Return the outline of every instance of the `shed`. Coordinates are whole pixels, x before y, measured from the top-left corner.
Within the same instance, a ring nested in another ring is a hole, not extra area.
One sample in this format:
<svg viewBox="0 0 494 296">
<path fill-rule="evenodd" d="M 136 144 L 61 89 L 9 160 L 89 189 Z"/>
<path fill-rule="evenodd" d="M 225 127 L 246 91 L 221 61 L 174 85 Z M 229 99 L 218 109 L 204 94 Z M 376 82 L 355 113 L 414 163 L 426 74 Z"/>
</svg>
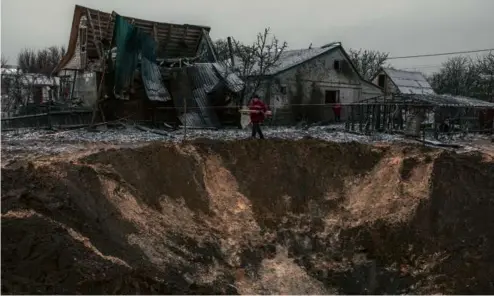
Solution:
<svg viewBox="0 0 494 296">
<path fill-rule="evenodd" d="M 388 68 L 382 68 L 380 72 L 371 80 L 376 85 L 384 89 L 387 95 L 388 94 L 435 94 L 434 90 L 423 74 L 419 72 L 406 71 Z"/>
</svg>

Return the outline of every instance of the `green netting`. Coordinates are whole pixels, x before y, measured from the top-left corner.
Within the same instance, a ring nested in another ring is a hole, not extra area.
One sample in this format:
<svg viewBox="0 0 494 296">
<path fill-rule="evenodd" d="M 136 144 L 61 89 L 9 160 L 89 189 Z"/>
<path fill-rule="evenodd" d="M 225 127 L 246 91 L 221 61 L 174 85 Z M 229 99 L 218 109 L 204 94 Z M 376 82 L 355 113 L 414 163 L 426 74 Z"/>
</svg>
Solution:
<svg viewBox="0 0 494 296">
<path fill-rule="evenodd" d="M 117 15 L 115 20 L 114 31 L 114 39 L 117 49 L 115 68 L 115 92 L 117 93 L 129 86 L 135 70 L 138 64 L 139 58 L 140 55 L 145 58 L 154 63 L 156 62 L 156 57 L 155 53 L 156 43 L 152 37 L 126 21 L 123 17 Z"/>
</svg>

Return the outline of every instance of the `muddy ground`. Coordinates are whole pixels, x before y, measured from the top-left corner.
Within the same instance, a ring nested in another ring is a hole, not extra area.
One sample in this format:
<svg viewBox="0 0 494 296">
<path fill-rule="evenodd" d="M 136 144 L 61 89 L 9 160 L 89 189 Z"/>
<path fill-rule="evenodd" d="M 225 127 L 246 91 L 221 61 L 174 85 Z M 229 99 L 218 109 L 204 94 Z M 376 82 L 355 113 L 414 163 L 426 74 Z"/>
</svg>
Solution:
<svg viewBox="0 0 494 296">
<path fill-rule="evenodd" d="M 100 146 L 96 149 L 13 162 L 2 168 L 2 293 L 12 293 L 170 294 L 329 294 L 333 293 L 352 294 L 409 293 L 494 294 L 494 161 L 490 155 L 478 152 L 462 153 L 407 144 L 387 144 L 331 143 L 312 139 L 227 142 L 199 139 L 185 144 L 155 143 L 137 147 Z"/>
</svg>

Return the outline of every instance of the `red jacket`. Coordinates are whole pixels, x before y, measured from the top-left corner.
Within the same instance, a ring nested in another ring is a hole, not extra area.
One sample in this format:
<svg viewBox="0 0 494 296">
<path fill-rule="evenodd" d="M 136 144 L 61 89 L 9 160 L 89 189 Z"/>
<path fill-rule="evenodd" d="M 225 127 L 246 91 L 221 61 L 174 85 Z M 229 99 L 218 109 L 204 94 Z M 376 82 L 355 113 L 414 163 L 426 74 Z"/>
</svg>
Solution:
<svg viewBox="0 0 494 296">
<path fill-rule="evenodd" d="M 257 111 L 257 113 L 255 112 L 251 112 L 250 114 L 250 118 L 252 123 L 260 123 L 264 120 L 265 116 L 265 114 L 264 114 L 268 109 L 266 104 L 265 104 L 260 100 L 256 101 L 252 101 L 249 105 L 249 110 L 252 111 Z"/>
<path fill-rule="evenodd" d="M 336 115 L 340 115 L 342 106 L 341 105 L 340 103 L 335 103 L 337 104 L 333 105 L 333 111 L 335 114 Z"/>
</svg>

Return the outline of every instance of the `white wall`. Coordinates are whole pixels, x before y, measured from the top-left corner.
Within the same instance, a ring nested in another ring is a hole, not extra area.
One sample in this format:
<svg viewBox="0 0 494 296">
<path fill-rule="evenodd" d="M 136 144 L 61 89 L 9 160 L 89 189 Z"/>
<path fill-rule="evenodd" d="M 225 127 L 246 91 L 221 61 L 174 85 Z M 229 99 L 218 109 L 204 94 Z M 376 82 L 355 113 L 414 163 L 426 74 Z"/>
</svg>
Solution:
<svg viewBox="0 0 494 296">
<path fill-rule="evenodd" d="M 364 100 L 372 98 L 383 95 L 383 91 L 379 88 L 369 84 L 371 83 L 362 82 L 362 93 L 361 100 Z"/>
<path fill-rule="evenodd" d="M 81 53 L 80 38 L 79 29 L 77 32 L 77 37 L 76 46 L 74 54 L 67 64 L 62 68 L 64 69 L 83 69 L 85 65 L 82 65 L 82 58 Z M 80 24 L 79 28 L 85 28 L 87 31 L 86 19 L 84 15 L 80 20 Z"/>
<path fill-rule="evenodd" d="M 362 95 L 362 84 L 358 75 L 352 71 L 344 73 L 334 69 L 334 60 L 346 60 L 345 56 L 339 48 L 303 64 L 281 73 L 276 76 L 280 81 L 282 85 L 295 92 L 296 88 L 296 79 L 297 71 L 300 71 L 304 87 L 304 103 L 309 103 L 312 89 L 312 84 L 316 83 L 317 87 L 322 91 L 323 95 L 320 104 L 325 104 L 325 91 L 332 90 L 339 90 L 340 94 L 340 101 L 343 105 L 359 101 Z M 279 87 L 273 85 L 270 105 L 274 106 L 278 109 L 286 109 L 289 104 L 289 91 L 285 94 L 280 93 Z M 325 109 L 324 114 L 325 119 L 332 120 L 333 116 L 332 107 L 320 107 Z M 348 108 L 343 106 L 341 117 L 344 121 L 348 112 Z"/>
<path fill-rule="evenodd" d="M 67 64 L 62 68 L 65 69 L 82 69 L 81 60 L 80 42 L 79 44 L 80 39 L 79 36 L 78 36 L 76 44 L 76 48 L 74 54 Z M 62 70 L 60 75 L 66 75 L 61 73 L 65 72 Z"/>
<path fill-rule="evenodd" d="M 379 76 L 383 74 L 386 75 L 385 86 L 385 88 L 384 89 L 387 96 L 387 97 L 391 97 L 392 94 L 395 94 L 399 92 L 398 89 L 391 80 L 385 73 L 384 71 L 381 71 L 374 79 L 372 82 L 373 83 L 376 85 L 378 85 L 379 81 Z"/>
<path fill-rule="evenodd" d="M 81 99 L 84 106 L 89 107 L 93 106 L 96 101 L 97 97 L 97 86 L 96 73 L 92 72 L 80 74 L 76 77 L 74 93 L 74 98 Z"/>
</svg>

